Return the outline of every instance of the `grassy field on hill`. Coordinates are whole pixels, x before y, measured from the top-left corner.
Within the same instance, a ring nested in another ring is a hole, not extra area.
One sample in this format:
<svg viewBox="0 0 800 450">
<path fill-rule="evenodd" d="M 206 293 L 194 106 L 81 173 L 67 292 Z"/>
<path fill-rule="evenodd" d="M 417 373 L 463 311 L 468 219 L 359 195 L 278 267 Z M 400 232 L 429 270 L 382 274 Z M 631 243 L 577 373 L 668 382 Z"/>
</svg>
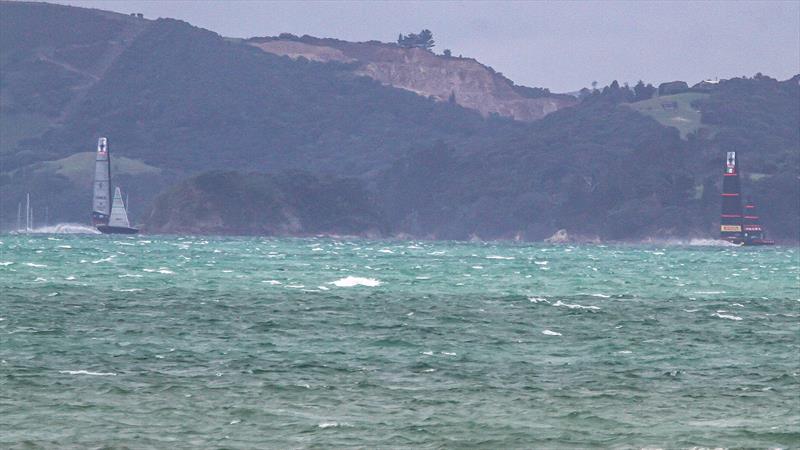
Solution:
<svg viewBox="0 0 800 450">
<path fill-rule="evenodd" d="M 708 98 L 710 94 L 705 93 L 687 92 L 685 93 L 662 96 L 657 96 L 653 98 L 628 104 L 629 107 L 641 113 L 652 117 L 664 126 L 673 127 L 678 129 L 682 138 L 686 138 L 688 134 L 696 131 L 702 127 L 709 127 L 701 123 L 701 114 L 700 109 L 693 105 L 694 102 Z"/>
</svg>

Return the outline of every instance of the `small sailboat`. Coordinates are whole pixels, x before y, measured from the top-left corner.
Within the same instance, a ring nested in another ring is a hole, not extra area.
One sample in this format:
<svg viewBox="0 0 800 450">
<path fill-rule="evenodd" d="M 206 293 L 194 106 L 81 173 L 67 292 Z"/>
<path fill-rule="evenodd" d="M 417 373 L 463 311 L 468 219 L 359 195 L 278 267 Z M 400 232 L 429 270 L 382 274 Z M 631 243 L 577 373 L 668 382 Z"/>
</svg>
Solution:
<svg viewBox="0 0 800 450">
<path fill-rule="evenodd" d="M 98 142 L 95 164 L 93 200 L 92 223 L 102 234 L 136 234 L 139 230 L 130 226 L 125 205 L 123 201 L 120 188 L 116 187 L 112 204 L 111 199 L 111 186 L 110 155 L 107 138 L 101 137 Z"/>
<path fill-rule="evenodd" d="M 720 224 L 720 238 L 734 244 L 747 246 L 774 245 L 774 241 L 766 239 L 753 203 L 748 203 L 743 209 L 741 197 L 741 189 L 736 152 L 727 152 L 726 165 L 723 181 L 722 204 L 722 210 Z"/>
</svg>

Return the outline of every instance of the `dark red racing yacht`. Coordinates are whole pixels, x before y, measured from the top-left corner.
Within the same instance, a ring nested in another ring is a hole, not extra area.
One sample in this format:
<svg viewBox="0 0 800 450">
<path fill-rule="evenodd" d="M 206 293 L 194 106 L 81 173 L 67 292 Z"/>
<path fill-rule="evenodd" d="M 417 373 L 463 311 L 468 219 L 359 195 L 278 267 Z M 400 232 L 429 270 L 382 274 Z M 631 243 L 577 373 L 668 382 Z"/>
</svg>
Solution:
<svg viewBox="0 0 800 450">
<path fill-rule="evenodd" d="M 741 189 L 738 166 L 735 152 L 727 152 L 726 166 L 723 180 L 722 207 L 720 226 L 720 239 L 739 245 L 749 246 L 774 245 L 774 241 L 765 238 L 756 210 L 755 205 L 750 201 L 742 208 Z"/>
</svg>

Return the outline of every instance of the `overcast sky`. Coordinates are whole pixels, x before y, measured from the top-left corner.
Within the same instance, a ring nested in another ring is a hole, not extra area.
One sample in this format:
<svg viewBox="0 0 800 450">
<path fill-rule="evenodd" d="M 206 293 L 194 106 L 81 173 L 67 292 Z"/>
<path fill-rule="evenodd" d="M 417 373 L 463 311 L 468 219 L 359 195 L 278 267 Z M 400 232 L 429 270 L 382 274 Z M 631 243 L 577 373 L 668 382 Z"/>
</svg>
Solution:
<svg viewBox="0 0 800 450">
<path fill-rule="evenodd" d="M 438 53 L 449 47 L 454 54 L 473 57 L 501 72 L 519 84 L 549 88 L 558 92 L 573 91 L 597 81 L 603 86 L 614 79 L 634 83 L 640 79 L 655 83 L 680 79 L 692 83 L 708 78 L 725 78 L 760 73 L 784 80 L 800 72 L 800 1 L 736 1 L 660 2 L 634 1 L 504 2 L 456 1 L 400 2 L 378 1 L 227 1 L 57 0 L 58 3 L 124 12 L 142 12 L 147 18 L 168 17 L 180 19 L 229 37 L 267 36 L 287 32 L 356 41 L 376 40 L 395 41 L 399 33 L 417 32 L 425 27 L 433 31 Z"/>
</svg>

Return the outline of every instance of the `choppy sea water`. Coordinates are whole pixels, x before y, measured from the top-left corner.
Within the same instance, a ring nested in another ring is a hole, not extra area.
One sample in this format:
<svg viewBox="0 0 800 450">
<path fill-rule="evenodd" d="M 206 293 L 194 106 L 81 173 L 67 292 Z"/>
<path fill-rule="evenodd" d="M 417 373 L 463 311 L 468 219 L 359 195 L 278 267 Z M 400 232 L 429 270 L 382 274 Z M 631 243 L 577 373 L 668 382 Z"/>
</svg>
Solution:
<svg viewBox="0 0 800 450">
<path fill-rule="evenodd" d="M 697 446 L 798 447 L 800 442 L 800 263 L 797 247 L 758 248 L 655 246 L 574 246 L 312 239 L 129 237 L 52 235 L 0 237 L 0 446 L 173 448 L 420 447 L 686 447 Z"/>
</svg>

